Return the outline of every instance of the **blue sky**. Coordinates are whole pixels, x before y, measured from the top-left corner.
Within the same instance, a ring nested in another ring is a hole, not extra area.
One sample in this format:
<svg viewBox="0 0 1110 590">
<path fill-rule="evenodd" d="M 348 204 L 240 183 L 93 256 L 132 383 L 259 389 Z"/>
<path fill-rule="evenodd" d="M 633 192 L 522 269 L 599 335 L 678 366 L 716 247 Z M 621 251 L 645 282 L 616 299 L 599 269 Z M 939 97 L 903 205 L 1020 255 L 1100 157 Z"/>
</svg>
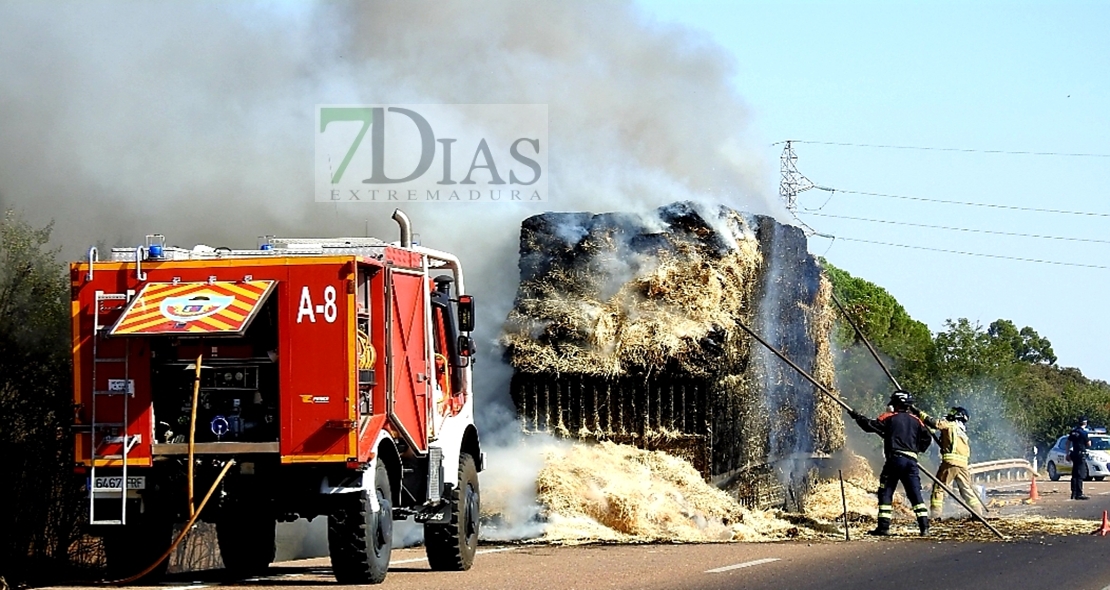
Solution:
<svg viewBox="0 0 1110 590">
<path fill-rule="evenodd" d="M 767 166 L 777 171 L 780 147 L 769 145 L 784 139 L 993 150 L 1110 154 L 1110 3 L 980 3 L 676 2 L 640 0 L 645 17 L 664 26 L 678 25 L 700 32 L 707 43 L 717 44 L 735 59 L 734 86 L 750 107 L 752 141 L 766 145 Z M 820 238 L 810 239 L 811 253 L 825 254 L 832 263 L 888 289 L 913 316 L 938 331 L 948 318 L 966 317 L 986 325 L 999 317 L 1032 327 L 1051 340 L 1062 366 L 1079 366 L 1087 376 L 1110 380 L 1110 318 L 1105 300 L 1110 293 L 1110 244 L 997 236 L 856 221 L 801 214 L 802 219 L 823 233 L 873 241 L 1109 267 L 1082 268 L 984 258 Z M 1109 213 L 1110 157 L 1061 157 L 896 150 L 797 144 L 798 168 L 817 184 L 848 190 L 1028 207 Z M 1063 215 L 947 205 L 848 194 L 811 191 L 800 196 L 800 209 L 818 209 L 824 214 L 1110 241 L 1110 217 Z M 768 175 L 767 192 L 777 192 L 777 172 Z"/>
</svg>

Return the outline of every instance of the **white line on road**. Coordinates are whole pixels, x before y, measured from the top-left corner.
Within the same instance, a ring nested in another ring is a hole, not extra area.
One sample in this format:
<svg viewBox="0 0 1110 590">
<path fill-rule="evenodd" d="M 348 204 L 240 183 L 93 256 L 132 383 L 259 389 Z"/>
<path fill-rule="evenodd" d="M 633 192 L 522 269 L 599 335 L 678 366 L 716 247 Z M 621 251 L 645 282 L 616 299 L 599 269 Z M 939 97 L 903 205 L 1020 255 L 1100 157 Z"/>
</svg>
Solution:
<svg viewBox="0 0 1110 590">
<path fill-rule="evenodd" d="M 477 551 L 475 555 L 479 555 L 512 551 L 516 550 L 518 547 L 503 547 Z M 418 558 L 414 558 L 394 561 L 390 561 L 390 565 L 398 565 L 426 561 L 426 557 L 422 557 Z"/>
<path fill-rule="evenodd" d="M 767 563 L 775 562 L 781 560 L 778 558 L 766 558 L 722 567 L 708 570 L 704 573 L 719 573 L 737 569 L 746 568 Z"/>
</svg>

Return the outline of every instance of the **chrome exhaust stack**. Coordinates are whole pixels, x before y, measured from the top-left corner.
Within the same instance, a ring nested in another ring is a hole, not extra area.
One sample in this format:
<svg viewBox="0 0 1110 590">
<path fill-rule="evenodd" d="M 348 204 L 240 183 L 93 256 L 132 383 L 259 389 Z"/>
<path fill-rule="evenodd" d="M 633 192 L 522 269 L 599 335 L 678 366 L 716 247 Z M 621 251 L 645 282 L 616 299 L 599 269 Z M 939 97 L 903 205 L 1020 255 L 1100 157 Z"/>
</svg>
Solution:
<svg viewBox="0 0 1110 590">
<path fill-rule="evenodd" d="M 411 223 L 407 215 L 399 209 L 395 209 L 392 217 L 398 224 L 400 231 L 400 246 L 403 248 L 412 248 L 412 240 Z"/>
</svg>

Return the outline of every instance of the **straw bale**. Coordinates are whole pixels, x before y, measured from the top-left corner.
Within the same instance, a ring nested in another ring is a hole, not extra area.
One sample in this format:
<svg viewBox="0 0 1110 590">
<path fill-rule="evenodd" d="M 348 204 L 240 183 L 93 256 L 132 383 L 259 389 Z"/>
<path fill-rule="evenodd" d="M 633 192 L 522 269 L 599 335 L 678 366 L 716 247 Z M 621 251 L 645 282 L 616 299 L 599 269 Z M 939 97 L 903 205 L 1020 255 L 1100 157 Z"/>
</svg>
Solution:
<svg viewBox="0 0 1110 590">
<path fill-rule="evenodd" d="M 800 303 L 806 313 L 807 330 L 816 347 L 813 377 L 832 392 L 838 393 L 835 388 L 835 367 L 830 342 L 833 327 L 836 317 L 832 305 L 832 284 L 822 270 L 818 291 L 811 306 Z M 819 392 L 815 392 L 813 441 L 815 450 L 829 452 L 842 448 L 846 440 L 845 430 L 841 410 L 838 404 L 827 396 Z"/>
<path fill-rule="evenodd" d="M 661 370 L 670 363 L 691 375 L 707 375 L 703 340 L 711 334 L 736 332 L 736 321 L 751 313 L 751 297 L 762 260 L 757 241 L 751 233 L 737 229 L 732 240 L 734 247 L 723 252 L 678 235 L 667 234 L 669 246 L 649 253 L 627 254 L 637 258 L 637 272 L 606 298 L 606 282 L 612 278 L 603 271 L 585 272 L 593 263 L 586 253 L 582 266 L 568 267 L 556 265 L 540 276 L 522 281 L 518 300 L 508 317 L 502 339 L 511 362 L 516 370 L 533 373 L 572 373 L 601 376 L 617 376 L 633 370 Z M 611 241 L 605 238 L 589 241 L 596 250 Z M 733 212 L 736 225 L 744 220 Z"/>
</svg>

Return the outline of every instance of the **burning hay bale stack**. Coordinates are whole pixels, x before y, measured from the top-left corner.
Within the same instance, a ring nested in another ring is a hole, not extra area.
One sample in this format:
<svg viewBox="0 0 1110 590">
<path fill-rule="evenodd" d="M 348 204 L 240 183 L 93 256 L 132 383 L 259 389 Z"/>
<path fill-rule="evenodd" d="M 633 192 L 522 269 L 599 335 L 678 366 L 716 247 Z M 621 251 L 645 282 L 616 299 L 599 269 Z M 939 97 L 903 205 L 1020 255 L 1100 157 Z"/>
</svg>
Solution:
<svg viewBox="0 0 1110 590">
<path fill-rule="evenodd" d="M 830 387 L 834 378 L 828 340 L 832 317 L 828 307 L 830 288 L 807 249 L 804 234 L 767 217 L 746 215 L 724 207 L 708 210 L 686 202 L 660 207 L 654 215 L 549 213 L 528 218 L 521 226 L 520 288 L 503 337 L 507 357 L 514 369 L 511 392 L 525 429 L 583 440 L 621 442 L 652 450 L 663 450 L 690 461 L 707 480 L 730 483 L 743 502 L 763 507 L 805 495 L 777 483 L 803 480 L 814 456 L 823 456 L 843 445 L 843 425 L 838 409 L 746 336 L 738 322 L 749 324 Z"/>
</svg>

